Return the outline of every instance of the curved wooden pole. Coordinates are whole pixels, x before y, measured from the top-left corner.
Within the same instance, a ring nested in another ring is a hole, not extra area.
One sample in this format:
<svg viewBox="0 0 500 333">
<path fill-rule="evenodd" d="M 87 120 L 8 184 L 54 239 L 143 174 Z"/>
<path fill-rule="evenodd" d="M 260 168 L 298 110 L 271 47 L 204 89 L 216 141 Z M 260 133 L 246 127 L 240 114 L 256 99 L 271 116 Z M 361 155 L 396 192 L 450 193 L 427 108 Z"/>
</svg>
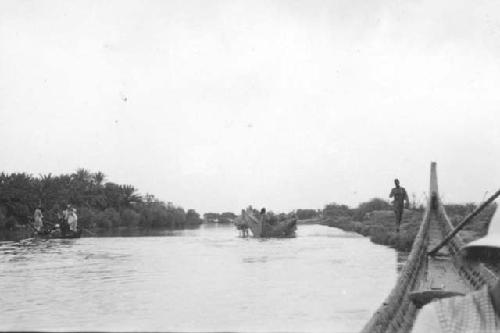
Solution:
<svg viewBox="0 0 500 333">
<path fill-rule="evenodd" d="M 447 236 L 443 239 L 443 241 L 430 251 L 428 253 L 429 255 L 433 255 L 440 249 L 449 241 L 468 223 L 476 216 L 489 204 L 497 198 L 500 194 L 500 190 L 499 190 L 489 198 L 478 207 L 471 213 L 466 216 Z"/>
</svg>

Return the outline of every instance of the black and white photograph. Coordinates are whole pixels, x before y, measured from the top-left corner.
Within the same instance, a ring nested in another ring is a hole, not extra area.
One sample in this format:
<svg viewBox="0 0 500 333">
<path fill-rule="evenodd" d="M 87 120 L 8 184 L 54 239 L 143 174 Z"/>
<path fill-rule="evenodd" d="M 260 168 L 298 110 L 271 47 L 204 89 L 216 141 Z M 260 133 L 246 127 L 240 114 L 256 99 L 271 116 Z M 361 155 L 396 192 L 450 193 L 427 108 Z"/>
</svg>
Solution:
<svg viewBox="0 0 500 333">
<path fill-rule="evenodd" d="M 500 164 L 500 2 L 491 0 L 0 0 L 0 332 L 115 332 L 428 333 L 500 333 Z"/>
</svg>

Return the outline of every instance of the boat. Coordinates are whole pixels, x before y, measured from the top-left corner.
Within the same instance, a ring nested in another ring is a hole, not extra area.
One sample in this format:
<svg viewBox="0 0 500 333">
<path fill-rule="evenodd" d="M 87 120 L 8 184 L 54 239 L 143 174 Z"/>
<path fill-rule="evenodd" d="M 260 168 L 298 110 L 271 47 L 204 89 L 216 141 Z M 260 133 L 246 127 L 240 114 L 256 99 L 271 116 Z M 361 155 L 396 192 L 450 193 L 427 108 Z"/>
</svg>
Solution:
<svg viewBox="0 0 500 333">
<path fill-rule="evenodd" d="M 466 294 L 473 290 L 479 290 L 483 285 L 495 286 L 498 278 L 494 272 L 484 264 L 480 263 L 473 267 L 464 262 L 463 258 L 457 254 L 465 243 L 459 234 L 454 232 L 456 228 L 448 216 L 438 190 L 437 171 L 437 164 L 432 161 L 430 172 L 430 194 L 420 226 L 407 260 L 402 269 L 392 290 L 362 329 L 361 333 L 383 333 L 410 332 L 420 308 L 434 300 Z M 481 205 L 487 204 L 491 199 L 490 198 Z M 447 243 L 443 241 L 447 238 Z M 473 216 L 472 212 L 469 216 Z"/>
<path fill-rule="evenodd" d="M 287 218 L 281 221 L 272 219 L 266 214 L 260 214 L 250 207 L 242 211 L 242 215 L 234 221 L 235 225 L 239 230 L 250 229 L 253 236 L 258 238 L 281 237 L 294 237 L 296 229 L 297 219 L 296 217 Z"/>
<path fill-rule="evenodd" d="M 33 234 L 33 238 L 54 239 L 64 239 L 79 238 L 81 237 L 82 229 L 77 229 L 79 230 L 75 232 L 70 230 L 63 233 L 59 229 L 55 229 L 53 230 L 40 233 L 35 233 Z"/>
</svg>

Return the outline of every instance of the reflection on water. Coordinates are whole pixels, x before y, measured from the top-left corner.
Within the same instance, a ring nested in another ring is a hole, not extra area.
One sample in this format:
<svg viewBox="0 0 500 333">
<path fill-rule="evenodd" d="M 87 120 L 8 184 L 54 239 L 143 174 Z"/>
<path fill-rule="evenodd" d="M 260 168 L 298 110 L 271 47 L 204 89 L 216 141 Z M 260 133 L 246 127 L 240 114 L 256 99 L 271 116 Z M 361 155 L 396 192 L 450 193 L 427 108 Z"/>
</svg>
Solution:
<svg viewBox="0 0 500 333">
<path fill-rule="evenodd" d="M 162 231 L 160 236 L 140 237 L 103 237 L 59 240 L 36 240 L 0 243 L 0 330 L 64 330 L 235 331 L 303 331 L 358 332 L 393 286 L 396 278 L 396 252 L 388 248 L 372 244 L 369 240 L 337 229 L 316 225 L 301 225 L 296 238 L 280 239 L 267 239 L 239 238 L 235 229 L 230 226 L 206 226 L 193 230 Z"/>
<path fill-rule="evenodd" d="M 82 237 L 136 237 L 159 236 L 168 236 L 187 235 L 186 231 L 199 229 L 201 225 L 194 225 L 192 226 L 185 226 L 181 228 L 159 228 L 151 229 L 119 227 L 119 228 L 91 230 L 83 229 Z M 19 230 L 0 230 L 0 244 L 6 241 L 29 239 L 33 234 L 31 229 L 21 229 Z"/>
<path fill-rule="evenodd" d="M 194 230 L 201 228 L 198 224 L 193 226 L 188 226 L 181 228 L 159 228 L 153 229 L 135 228 L 116 228 L 105 230 L 100 230 L 97 232 L 93 232 L 95 237 L 131 237 L 172 236 L 186 236 L 195 234 Z M 86 236 L 89 236 L 88 232 Z M 188 231 L 193 231 L 191 233 Z"/>
</svg>

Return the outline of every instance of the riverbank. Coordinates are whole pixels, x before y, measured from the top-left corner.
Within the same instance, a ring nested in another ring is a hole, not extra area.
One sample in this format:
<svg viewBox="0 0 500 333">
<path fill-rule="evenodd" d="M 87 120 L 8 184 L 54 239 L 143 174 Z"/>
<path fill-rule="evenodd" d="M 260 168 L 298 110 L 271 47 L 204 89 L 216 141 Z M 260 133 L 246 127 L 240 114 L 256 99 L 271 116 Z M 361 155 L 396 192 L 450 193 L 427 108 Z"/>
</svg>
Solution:
<svg viewBox="0 0 500 333">
<path fill-rule="evenodd" d="M 362 219 L 362 221 L 356 221 L 352 216 L 345 216 L 329 217 L 321 219 L 321 224 L 342 229 L 342 230 L 355 232 L 370 238 L 371 241 L 377 244 L 389 246 L 401 251 L 410 251 L 418 231 L 423 218 L 424 210 L 406 210 L 404 212 L 399 234 L 396 231 L 395 218 L 393 210 L 378 210 L 367 213 Z M 488 207 L 476 217 L 474 221 L 464 228 L 459 234 L 466 243 L 486 235 L 490 220 L 496 208 L 494 205 Z M 456 225 L 469 213 L 474 209 L 474 207 L 463 205 L 447 205 L 446 209 L 452 223 Z"/>
<path fill-rule="evenodd" d="M 411 248 L 421 222 L 422 221 L 423 211 L 405 210 L 400 228 L 399 236 L 396 232 L 396 227 L 395 223 L 394 212 L 386 210 L 374 211 L 366 215 L 363 221 L 356 221 L 351 217 L 346 216 L 334 217 L 329 217 L 322 220 L 321 224 L 342 229 L 342 230 L 355 232 L 369 238 L 374 243 L 389 246 L 401 251 L 409 251 Z"/>
<path fill-rule="evenodd" d="M 156 227 L 152 228 L 140 227 L 123 227 L 83 229 L 82 233 L 82 237 L 139 237 L 156 236 L 164 234 L 169 235 L 176 232 L 184 230 L 192 230 L 200 228 L 201 224 L 196 224 L 194 225 L 187 225 L 176 227 Z M 18 241 L 33 237 L 33 232 L 31 228 L 23 226 L 16 229 L 10 230 L 0 230 L 0 242 L 7 241 Z"/>
</svg>

